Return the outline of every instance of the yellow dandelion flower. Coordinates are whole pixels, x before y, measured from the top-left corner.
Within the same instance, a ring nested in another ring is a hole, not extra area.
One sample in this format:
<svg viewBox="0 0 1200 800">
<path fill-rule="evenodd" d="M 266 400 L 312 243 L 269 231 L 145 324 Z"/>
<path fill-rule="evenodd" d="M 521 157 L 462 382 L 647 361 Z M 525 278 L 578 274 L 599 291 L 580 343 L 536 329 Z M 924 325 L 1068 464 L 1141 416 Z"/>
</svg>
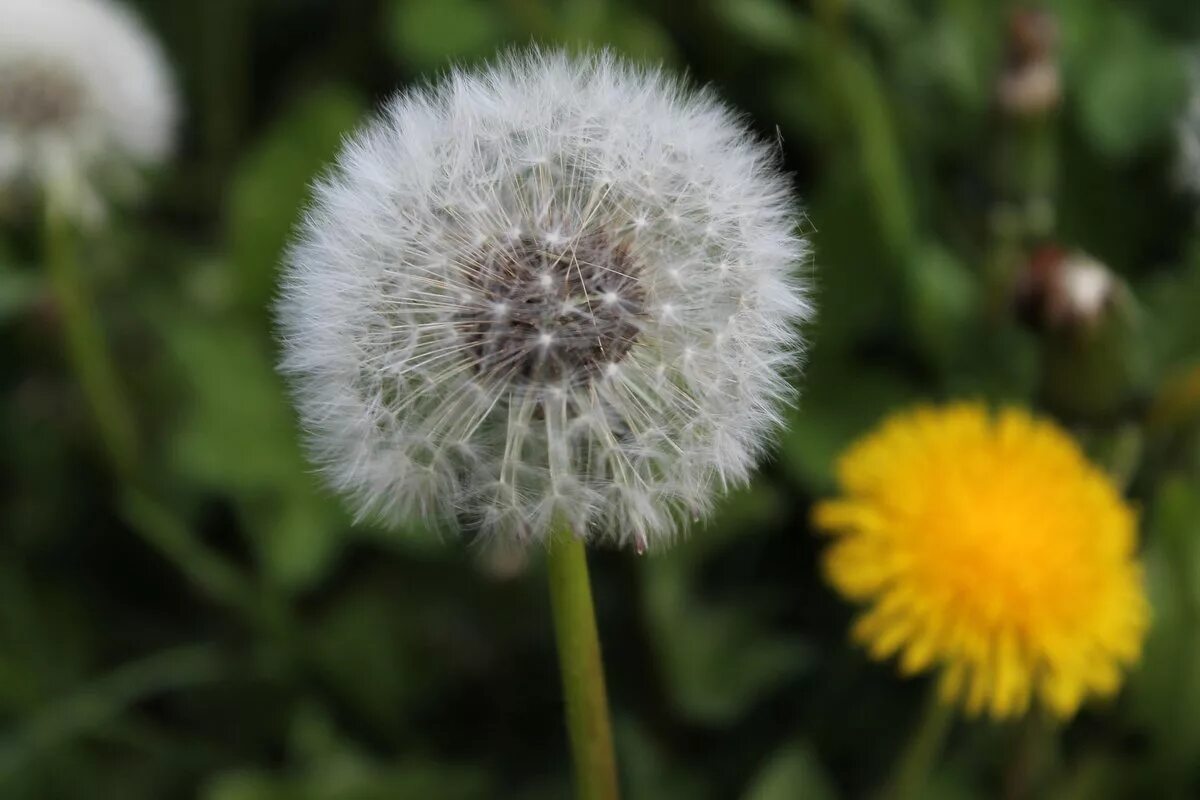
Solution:
<svg viewBox="0 0 1200 800">
<path fill-rule="evenodd" d="M 898 414 L 849 449 L 837 468 L 844 496 L 817 505 L 814 524 L 837 537 L 825 556 L 826 577 L 846 598 L 868 605 L 852 633 L 879 660 L 897 655 L 904 675 L 940 667 L 943 699 L 962 702 L 968 713 L 1004 718 L 1023 713 L 1034 699 L 1061 718 L 1071 716 L 1086 697 L 1112 695 L 1121 683 L 1123 669 L 1138 660 L 1149 613 L 1136 556 L 1136 517 L 1104 473 L 1088 462 L 1076 443 L 1059 427 L 1012 408 L 993 416 L 980 404 L 959 404 L 941 408 L 923 408 Z"/>
</svg>

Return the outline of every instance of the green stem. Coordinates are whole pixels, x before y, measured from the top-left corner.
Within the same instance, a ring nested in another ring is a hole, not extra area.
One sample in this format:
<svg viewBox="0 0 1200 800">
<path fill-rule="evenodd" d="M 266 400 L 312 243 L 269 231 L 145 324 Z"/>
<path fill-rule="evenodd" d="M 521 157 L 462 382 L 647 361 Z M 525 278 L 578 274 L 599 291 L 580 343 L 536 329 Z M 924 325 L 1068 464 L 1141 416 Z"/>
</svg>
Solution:
<svg viewBox="0 0 1200 800">
<path fill-rule="evenodd" d="M 1050 238 L 1054 233 L 1057 214 L 1058 151 L 1056 119 L 1052 112 L 1032 119 L 1005 119 L 1001 130 L 997 182 L 1001 203 L 995 210 L 987 278 L 988 299 L 993 317 L 1000 318 L 1008 312 L 1013 289 L 1031 244 Z"/>
<path fill-rule="evenodd" d="M 941 754 L 954 717 L 953 708 L 941 699 L 936 682 L 930 690 L 928 699 L 920 721 L 899 760 L 885 796 L 897 800 L 913 800 L 924 797 L 929 778 Z"/>
<path fill-rule="evenodd" d="M 261 617 L 260 606 L 250 581 L 239 570 L 199 542 L 169 510 L 152 500 L 142 483 L 140 446 L 136 422 L 127 403 L 91 299 L 79 267 L 77 234 L 69 220 L 48 203 L 44 223 L 44 244 L 47 267 L 60 310 L 68 355 L 91 411 L 97 431 L 119 480 L 125 487 L 126 512 L 133 528 L 144 541 L 168 560 L 215 601 Z"/>
<path fill-rule="evenodd" d="M 1056 732 L 1051 720 L 1043 709 L 1034 707 L 1027 714 L 1016 731 L 1012 755 L 1004 778 L 1002 797 L 1006 800 L 1020 800 L 1032 796 L 1041 796 L 1040 792 L 1033 791 L 1044 775 L 1053 749 Z"/>
<path fill-rule="evenodd" d="M 616 800 L 619 794 L 600 645 L 597 631 L 584 544 L 565 525 L 552 535 L 547 561 L 551 600 L 566 710 L 566 719 L 574 762 L 577 796 L 581 800 Z"/>
<path fill-rule="evenodd" d="M 196 14 L 187 18 L 195 27 L 193 34 L 198 41 L 203 65 L 201 87 L 202 113 L 195 115 L 200 123 L 207 166 L 205 188 L 212 192 L 215 200 L 228 182 L 230 165 L 236 162 L 238 142 L 243 130 L 248 104 L 248 89 L 252 84 L 249 64 L 252 4 L 241 0 L 211 0 L 196 8 Z"/>
<path fill-rule="evenodd" d="M 853 147 L 852 158 L 862 171 L 867 198 L 894 268 L 908 269 L 918 245 L 918 223 L 911 178 L 907 168 L 893 110 L 885 87 L 869 54 L 852 41 L 846 29 L 846 0 L 816 0 L 814 7 L 821 35 L 812 51 L 817 60 L 813 67 L 817 74 L 825 77 L 828 92 L 842 119 L 842 126 L 848 134 L 845 143 L 839 138 L 835 147 Z"/>
<path fill-rule="evenodd" d="M 252 581 L 240 570 L 192 536 L 187 527 L 166 507 L 142 490 L 131 488 L 125 492 L 122 505 L 125 517 L 147 543 L 168 560 L 211 600 L 244 615 L 269 631 L 282 635 L 288 634 L 290 624 L 284 609 L 268 602 L 272 598 L 262 597 L 255 591 Z"/>
<path fill-rule="evenodd" d="M 123 479 L 129 479 L 135 472 L 139 448 L 135 425 L 123 397 L 92 302 L 85 289 L 78 265 L 76 234 L 67 218 L 47 203 L 44 224 L 44 248 L 50 278 L 60 310 L 69 356 L 92 413 L 101 439 L 112 463 Z"/>
</svg>

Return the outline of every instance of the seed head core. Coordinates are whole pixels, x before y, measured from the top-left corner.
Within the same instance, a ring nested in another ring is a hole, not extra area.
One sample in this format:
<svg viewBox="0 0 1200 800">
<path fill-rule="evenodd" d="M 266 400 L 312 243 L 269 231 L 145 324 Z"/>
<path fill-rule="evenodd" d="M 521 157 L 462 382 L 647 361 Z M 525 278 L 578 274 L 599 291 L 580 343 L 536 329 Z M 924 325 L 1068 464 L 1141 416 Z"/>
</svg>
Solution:
<svg viewBox="0 0 1200 800">
<path fill-rule="evenodd" d="M 79 80 L 59 68 L 34 62 L 0 63 L 0 126 L 7 126 L 26 131 L 43 130 L 66 126 L 78 117 L 83 110 L 84 90 Z"/>
<path fill-rule="evenodd" d="M 569 241 L 550 236 L 536 238 L 525 235 L 506 241 L 490 241 L 466 259 L 470 295 L 458 319 L 459 330 L 471 346 L 467 351 L 478 374 L 495 379 L 529 383 L 561 381 L 580 382 L 623 359 L 638 338 L 646 295 L 638 276 L 638 266 L 626 245 L 601 232 L 591 232 Z"/>
</svg>

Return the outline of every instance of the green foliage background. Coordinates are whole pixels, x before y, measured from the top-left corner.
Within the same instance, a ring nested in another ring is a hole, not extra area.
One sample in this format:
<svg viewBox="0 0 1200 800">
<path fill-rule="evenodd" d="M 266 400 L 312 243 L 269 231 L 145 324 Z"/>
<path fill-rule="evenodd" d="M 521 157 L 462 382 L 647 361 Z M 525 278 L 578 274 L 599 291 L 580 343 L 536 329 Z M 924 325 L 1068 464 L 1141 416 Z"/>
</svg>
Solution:
<svg viewBox="0 0 1200 800">
<path fill-rule="evenodd" d="M 352 127 L 392 92 L 514 43 L 602 44 L 714 84 L 767 137 L 778 137 L 810 216 L 820 308 L 801 399 L 786 437 L 752 486 L 729 497 L 714 520 L 667 554 L 595 553 L 593 571 L 627 797 L 765 800 L 870 796 L 886 779 L 918 720 L 927 686 L 870 661 L 845 641 L 850 611 L 819 580 L 820 543 L 805 524 L 811 500 L 833 491 L 831 466 L 838 451 L 887 412 L 913 401 L 970 397 L 1026 404 L 1056 416 L 1123 482 L 1139 507 L 1154 621 L 1143 662 L 1117 701 L 1093 706 L 1056 735 L 978 721 L 957 722 L 927 797 L 1198 797 L 1200 792 L 1200 204 L 1176 186 L 1175 126 L 1187 99 L 1187 52 L 1200 50 L 1200 5 L 1188 0 L 1056 0 L 1066 101 L 1051 121 L 1035 129 L 1004 123 L 994 102 L 1010 5 L 992 0 L 612 0 L 207 0 L 143 0 L 137 4 L 166 44 L 187 103 L 180 158 L 155 177 L 145 204 L 116 212 L 109 230 L 82 243 L 87 278 L 148 446 L 145 467 L 157 506 L 130 492 L 109 466 L 61 347 L 61 317 L 46 284 L 36 223 L 6 219 L 0 238 L 0 797 L 243 800 L 565 798 L 570 780 L 540 553 L 525 562 L 485 560 L 464 543 L 353 523 L 312 477 L 278 376 L 269 310 L 281 253 L 312 181 Z M 1022 323 L 995 279 L 1041 240 L 1095 255 L 1126 281 L 1131 295 L 1100 328 L 1069 336 Z"/>
</svg>

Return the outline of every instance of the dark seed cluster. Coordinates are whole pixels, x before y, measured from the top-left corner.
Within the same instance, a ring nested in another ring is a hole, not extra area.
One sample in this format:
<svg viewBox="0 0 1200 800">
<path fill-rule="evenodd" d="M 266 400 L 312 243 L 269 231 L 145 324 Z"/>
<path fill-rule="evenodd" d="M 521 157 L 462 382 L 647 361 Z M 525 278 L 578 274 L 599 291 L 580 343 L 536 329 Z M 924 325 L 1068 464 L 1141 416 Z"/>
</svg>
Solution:
<svg viewBox="0 0 1200 800">
<path fill-rule="evenodd" d="M 8 64 L 0 63 L 0 124 L 23 130 L 36 130 L 61 126 L 68 123 L 81 112 L 83 101 L 83 91 L 79 83 L 70 76 L 50 67 L 27 63 Z"/>
<path fill-rule="evenodd" d="M 473 290 L 457 320 L 478 374 L 489 378 L 533 382 L 585 379 L 620 360 L 629 352 L 639 333 L 645 300 L 637 265 L 626 246 L 601 233 L 590 233 L 556 245 L 526 235 L 499 246 L 487 246 L 471 256 L 465 270 Z"/>
</svg>

